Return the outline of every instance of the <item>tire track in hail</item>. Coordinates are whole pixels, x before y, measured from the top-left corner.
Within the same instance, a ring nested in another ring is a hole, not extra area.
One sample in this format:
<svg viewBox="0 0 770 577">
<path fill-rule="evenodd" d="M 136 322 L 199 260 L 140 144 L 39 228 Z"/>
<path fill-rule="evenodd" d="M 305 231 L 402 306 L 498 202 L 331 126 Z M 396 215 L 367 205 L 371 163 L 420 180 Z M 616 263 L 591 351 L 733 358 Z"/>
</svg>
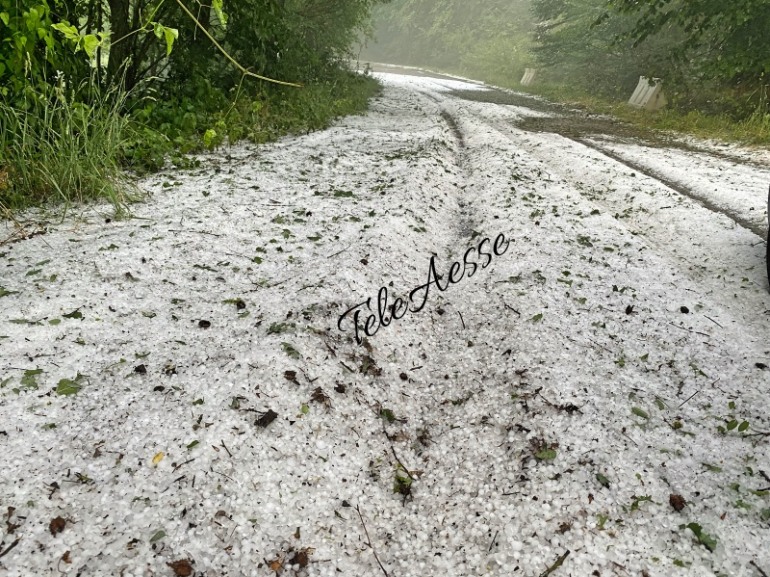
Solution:
<svg viewBox="0 0 770 577">
<path fill-rule="evenodd" d="M 765 275 L 764 250 L 756 248 L 765 242 L 762 231 L 755 226 L 745 226 L 721 211 L 713 209 L 670 186 L 666 181 L 639 169 L 575 138 L 566 137 L 562 144 L 553 139 L 545 149 L 540 148 L 546 141 L 538 142 L 538 133 L 524 131 L 503 119 L 488 118 L 477 110 L 470 109 L 466 112 L 477 122 L 501 135 L 531 156 L 588 202 L 611 213 L 622 213 L 626 202 L 632 202 L 636 208 L 644 213 L 670 208 L 681 212 L 662 219 L 638 217 L 635 226 L 617 217 L 614 222 L 632 235 L 643 239 L 653 251 L 679 263 L 678 270 L 694 281 L 703 291 L 703 295 L 715 299 L 737 319 L 742 319 L 747 327 L 757 322 L 759 327 L 763 326 L 762 311 L 754 307 L 751 291 L 744 290 L 753 284 L 756 291 L 766 292 L 767 283 Z M 675 203 L 674 207 L 657 206 L 662 202 L 654 195 L 641 194 L 637 199 L 615 193 L 611 182 L 595 179 L 614 163 L 618 166 L 611 172 L 622 177 L 622 166 L 638 172 L 668 191 L 673 198 L 692 203 L 689 207 Z M 552 165 L 561 146 L 565 155 L 575 152 L 576 145 L 590 153 L 585 164 L 589 168 L 583 176 L 588 182 L 600 187 L 608 187 L 609 194 L 589 195 L 581 186 L 580 177 L 570 173 L 568 165 Z M 707 230 L 687 225 L 690 220 L 687 211 L 699 206 L 714 216 L 714 227 Z M 723 250 L 728 246 L 734 247 L 732 254 Z M 755 235 L 762 237 L 761 241 L 755 241 Z"/>
<path fill-rule="evenodd" d="M 449 128 L 457 145 L 457 150 L 454 155 L 457 168 L 461 171 L 465 184 L 459 187 L 459 192 L 456 200 L 459 210 L 457 221 L 458 235 L 462 245 L 466 239 L 472 239 L 475 232 L 473 215 L 469 208 L 473 204 L 461 193 L 465 191 L 470 171 L 465 137 L 455 117 L 447 108 L 443 100 L 431 92 L 423 90 L 417 91 L 433 102 L 439 109 L 439 116 Z"/>
<path fill-rule="evenodd" d="M 745 218 L 735 211 L 719 206 L 697 194 L 694 190 L 666 177 L 647 167 L 638 163 L 625 159 L 620 155 L 584 138 L 561 135 L 565 138 L 594 150 L 614 161 L 657 181 L 674 191 L 686 197 L 712 212 L 720 214 L 728 218 L 740 226 L 765 239 L 767 230 Z"/>
<path fill-rule="evenodd" d="M 767 229 L 745 218 L 735 210 L 718 206 L 692 189 L 649 168 L 639 163 L 625 159 L 620 155 L 597 144 L 589 139 L 555 132 L 560 136 L 568 140 L 596 151 L 611 160 L 656 181 L 680 195 L 685 197 L 713 213 L 722 215 L 736 224 L 760 237 L 765 242 L 767 235 Z M 477 115 L 474 115 L 478 120 L 503 135 L 511 141 L 514 137 L 506 132 L 511 128 L 516 128 L 515 124 L 500 126 L 495 122 Z"/>
<path fill-rule="evenodd" d="M 653 132 L 645 136 L 636 128 L 613 119 L 584 117 L 569 107 L 534 98 L 528 95 L 495 89 L 491 89 L 488 93 L 471 92 L 459 90 L 452 93 L 453 97 L 459 100 L 474 102 L 485 102 L 501 106 L 512 105 L 561 116 L 562 122 L 553 122 L 554 118 L 528 117 L 512 122 L 510 126 L 532 134 L 545 133 L 557 134 L 562 137 L 592 149 L 622 165 L 627 167 L 663 184 L 675 192 L 693 201 L 710 211 L 725 216 L 737 224 L 765 240 L 768 231 L 763 225 L 745 218 L 740 212 L 716 204 L 693 189 L 642 164 L 629 160 L 591 140 L 590 136 L 612 136 L 616 134 L 640 140 L 641 144 L 660 147 L 662 142 L 655 143 L 660 136 Z M 714 158 L 734 163 L 753 166 L 764 169 L 768 168 L 754 160 L 715 150 L 706 150 L 691 144 L 675 140 L 666 140 L 665 147 L 688 150 Z M 500 128 L 479 117 L 493 128 L 504 133 Z M 647 136 L 653 138 L 649 142 Z"/>
</svg>

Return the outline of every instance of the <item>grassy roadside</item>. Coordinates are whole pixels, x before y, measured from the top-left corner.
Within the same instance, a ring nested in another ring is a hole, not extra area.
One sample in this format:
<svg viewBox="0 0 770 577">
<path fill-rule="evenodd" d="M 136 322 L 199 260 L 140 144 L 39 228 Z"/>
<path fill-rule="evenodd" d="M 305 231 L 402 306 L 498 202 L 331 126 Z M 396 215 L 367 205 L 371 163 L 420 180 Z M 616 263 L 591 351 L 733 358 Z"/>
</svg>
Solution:
<svg viewBox="0 0 770 577">
<path fill-rule="evenodd" d="M 517 83 L 510 83 L 509 88 L 579 108 L 592 113 L 607 114 L 636 126 L 647 129 L 679 132 L 701 138 L 759 146 L 770 145 L 770 114 L 755 113 L 742 120 L 735 120 L 727 114 L 707 114 L 697 110 L 685 111 L 669 108 L 653 112 L 638 109 L 630 106 L 625 102 L 612 101 L 560 86 L 548 84 L 523 87 Z"/>
<path fill-rule="evenodd" d="M 91 202 L 107 202 L 113 206 L 116 217 L 127 214 L 129 204 L 140 197 L 132 183 L 134 175 L 161 169 L 168 159 L 181 168 L 191 165 L 183 154 L 214 148 L 244 139 L 259 143 L 270 141 L 285 135 L 305 133 L 327 127 L 336 118 L 365 111 L 369 99 L 381 89 L 373 78 L 342 71 L 301 88 L 266 87 L 249 95 L 245 89 L 230 97 L 214 89 L 196 97 L 182 97 L 176 100 L 142 98 L 132 103 L 130 95 L 114 93 L 96 97 L 88 104 L 74 101 L 58 86 L 48 94 L 32 94 L 23 102 L 12 105 L 0 101 L 0 217 L 12 217 L 17 212 L 32 207 L 55 208 L 56 213 L 73 205 Z"/>
</svg>

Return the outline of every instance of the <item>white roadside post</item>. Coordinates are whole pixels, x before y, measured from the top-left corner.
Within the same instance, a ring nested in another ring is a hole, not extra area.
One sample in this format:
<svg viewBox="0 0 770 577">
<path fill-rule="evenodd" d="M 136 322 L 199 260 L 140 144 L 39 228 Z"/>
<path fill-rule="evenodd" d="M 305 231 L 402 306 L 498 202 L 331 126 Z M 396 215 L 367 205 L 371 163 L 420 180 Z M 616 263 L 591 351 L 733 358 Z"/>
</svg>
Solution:
<svg viewBox="0 0 770 577">
<path fill-rule="evenodd" d="M 657 78 L 650 79 L 641 75 L 638 84 L 628 103 L 632 106 L 652 111 L 664 108 L 667 104 L 667 100 L 662 90 L 662 83 L 661 79 Z"/>
<path fill-rule="evenodd" d="M 520 83 L 524 86 L 529 86 L 534 83 L 537 73 L 537 69 L 531 68 L 526 68 L 524 75 Z"/>
</svg>

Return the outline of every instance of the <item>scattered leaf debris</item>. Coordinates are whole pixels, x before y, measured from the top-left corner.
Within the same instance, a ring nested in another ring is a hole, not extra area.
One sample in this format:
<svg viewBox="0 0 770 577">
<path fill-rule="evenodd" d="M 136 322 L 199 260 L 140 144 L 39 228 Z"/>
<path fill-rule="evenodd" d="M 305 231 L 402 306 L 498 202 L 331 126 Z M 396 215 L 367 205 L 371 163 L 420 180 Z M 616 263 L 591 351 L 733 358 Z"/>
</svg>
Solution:
<svg viewBox="0 0 770 577">
<path fill-rule="evenodd" d="M 284 378 L 289 381 L 294 383 L 299 384 L 297 380 L 297 372 L 292 370 L 286 370 L 284 373 Z"/>
<path fill-rule="evenodd" d="M 52 535 L 55 536 L 64 531 L 66 524 L 66 520 L 60 516 L 57 516 L 50 521 L 49 526 L 49 530 Z"/>
<path fill-rule="evenodd" d="M 261 415 L 256 421 L 256 426 L 264 428 L 271 424 L 278 416 L 276 412 L 271 409 L 269 409 Z"/>
<path fill-rule="evenodd" d="M 173 570 L 176 577 L 189 577 L 193 574 L 194 570 L 190 561 L 186 559 L 182 559 L 166 564 Z"/>
<path fill-rule="evenodd" d="M 678 512 L 682 511 L 686 505 L 686 501 L 681 495 L 677 494 L 670 494 L 669 501 L 670 504 L 673 509 Z"/>
<path fill-rule="evenodd" d="M 382 373 L 382 369 L 378 367 L 374 359 L 369 355 L 363 355 L 362 357 L 361 364 L 359 370 L 362 374 L 373 376 L 380 376 Z"/>
<path fill-rule="evenodd" d="M 318 403 L 322 404 L 327 407 L 328 407 L 330 403 L 330 399 L 328 395 L 323 391 L 321 387 L 317 387 L 311 395 L 311 400 Z"/>
<path fill-rule="evenodd" d="M 311 548 L 304 548 L 294 552 L 292 556 L 289 560 L 289 565 L 296 565 L 302 568 L 307 567 L 310 561 L 310 557 L 315 549 Z"/>
</svg>

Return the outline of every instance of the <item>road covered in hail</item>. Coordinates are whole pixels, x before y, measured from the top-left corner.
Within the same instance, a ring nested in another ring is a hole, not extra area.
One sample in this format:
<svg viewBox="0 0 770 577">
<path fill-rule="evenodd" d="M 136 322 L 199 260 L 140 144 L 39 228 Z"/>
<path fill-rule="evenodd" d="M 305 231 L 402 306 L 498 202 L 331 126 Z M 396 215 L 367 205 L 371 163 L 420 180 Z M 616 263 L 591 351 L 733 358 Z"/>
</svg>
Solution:
<svg viewBox="0 0 770 577">
<path fill-rule="evenodd" d="M 0 573 L 16 577 L 56 575 L 185 576 L 480 576 L 695 575 L 756 576 L 770 573 L 770 370 L 770 302 L 764 270 L 765 197 L 770 171 L 761 153 L 708 146 L 667 147 L 601 134 L 580 137 L 524 128 L 562 113 L 492 101 L 493 90 L 462 81 L 381 74 L 385 88 L 366 115 L 342 119 L 331 129 L 260 147 L 238 146 L 205 156 L 197 170 L 161 172 L 140 184 L 153 195 L 127 221 L 107 222 L 95 209 L 0 247 L 0 507 Z"/>
</svg>

